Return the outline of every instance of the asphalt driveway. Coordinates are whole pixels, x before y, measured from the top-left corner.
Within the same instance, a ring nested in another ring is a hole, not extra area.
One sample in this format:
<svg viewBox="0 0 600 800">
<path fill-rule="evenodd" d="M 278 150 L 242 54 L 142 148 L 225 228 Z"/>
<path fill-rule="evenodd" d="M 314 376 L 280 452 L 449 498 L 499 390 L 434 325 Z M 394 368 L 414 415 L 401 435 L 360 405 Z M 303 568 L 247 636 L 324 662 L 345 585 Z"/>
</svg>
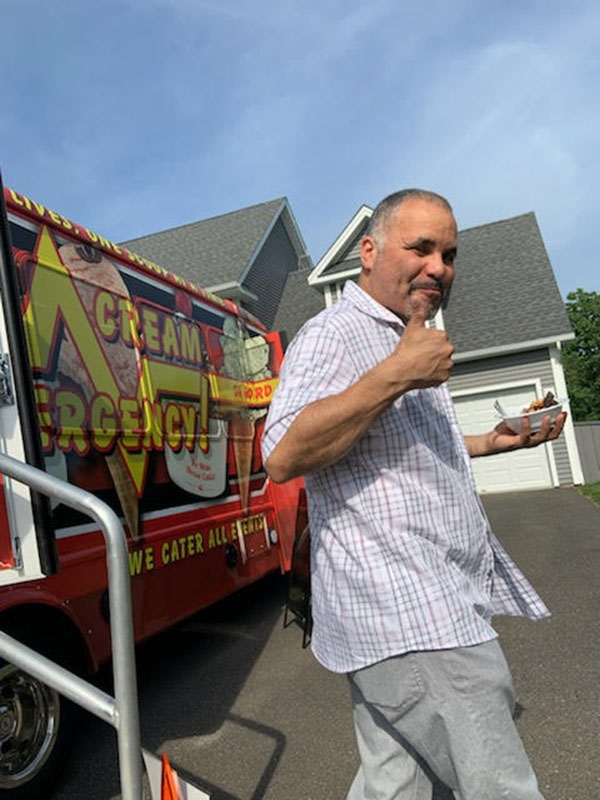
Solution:
<svg viewBox="0 0 600 800">
<path fill-rule="evenodd" d="M 600 796 L 600 508 L 573 489 L 557 489 L 549 491 L 498 495 L 483 498 L 486 510 L 500 539 L 541 595 L 553 614 L 549 619 L 533 623 L 519 619 L 499 618 L 495 624 L 509 662 L 522 709 L 519 725 L 526 748 L 533 762 L 547 800 L 598 800 Z"/>
<path fill-rule="evenodd" d="M 301 650 L 301 635 L 297 627 L 282 629 L 282 605 L 286 581 L 275 575 L 197 616 L 139 649 L 138 662 L 143 744 L 153 752 L 165 749 L 182 774 L 211 793 L 213 800 L 343 800 L 358 764 L 345 679 L 321 669 L 308 650 Z M 600 509 L 572 488 L 488 496 L 483 500 L 497 535 L 550 607 L 553 617 L 537 623 L 505 618 L 495 620 L 513 675 L 521 709 L 518 724 L 547 800 L 598 800 L 600 796 Z M 119 796 L 114 732 L 91 716 L 86 718 L 72 764 L 57 796 L 58 800 L 108 800 Z M 449 796 L 440 788 L 436 800 Z"/>
</svg>

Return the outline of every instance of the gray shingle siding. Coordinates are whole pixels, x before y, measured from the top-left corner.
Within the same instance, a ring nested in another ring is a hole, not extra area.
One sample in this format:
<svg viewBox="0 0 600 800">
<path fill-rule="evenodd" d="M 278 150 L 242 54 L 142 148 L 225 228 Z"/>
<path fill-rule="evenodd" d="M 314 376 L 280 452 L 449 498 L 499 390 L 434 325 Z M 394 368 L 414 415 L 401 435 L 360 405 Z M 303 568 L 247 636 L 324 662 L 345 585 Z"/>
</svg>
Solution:
<svg viewBox="0 0 600 800">
<path fill-rule="evenodd" d="M 342 265 L 344 262 L 359 258 L 360 256 L 360 245 L 368 224 L 368 220 L 365 220 L 364 222 L 357 231 L 354 236 L 340 252 L 336 258 L 334 264 L 338 264 Z"/>
<path fill-rule="evenodd" d="M 477 386 L 483 381 L 490 382 L 486 377 L 479 378 L 479 373 L 497 373 L 504 372 L 513 368 L 519 373 L 516 377 L 522 380 L 523 376 L 520 372 L 521 366 L 532 367 L 537 370 L 540 363 L 549 365 L 549 357 L 547 349 L 541 348 L 536 350 L 512 353 L 478 360 L 461 362 L 455 364 L 452 370 L 449 387 L 459 389 L 465 389 Z M 461 385 L 454 386 L 455 381 Z M 524 377 L 532 377 L 530 374 Z"/>
<path fill-rule="evenodd" d="M 243 301 L 243 306 L 257 316 L 267 327 L 272 328 L 275 318 L 281 294 L 284 288 L 288 273 L 298 269 L 298 258 L 281 218 L 279 218 L 269 235 L 265 243 L 243 282 L 243 286 L 256 294 L 259 298 L 258 304 L 251 301 Z"/>
<path fill-rule="evenodd" d="M 356 256 L 358 257 L 349 258 L 343 261 L 337 263 L 333 265 L 331 273 L 328 269 L 327 274 L 333 276 L 336 274 L 345 272 L 348 270 L 355 269 L 362 270 L 362 265 L 360 256 Z"/>
<path fill-rule="evenodd" d="M 518 353 L 477 361 L 472 361 L 455 364 L 448 384 L 451 393 L 461 390 L 479 388 L 482 392 L 489 391 L 491 386 L 519 381 L 532 381 L 539 379 L 543 389 L 554 386 L 554 379 L 549 354 L 546 348 L 532 351 Z M 565 437 L 561 437 L 551 444 L 557 470 L 560 485 L 569 485 L 574 482 L 569 461 Z M 490 406 L 490 420 L 493 420 L 493 408 Z"/>
</svg>

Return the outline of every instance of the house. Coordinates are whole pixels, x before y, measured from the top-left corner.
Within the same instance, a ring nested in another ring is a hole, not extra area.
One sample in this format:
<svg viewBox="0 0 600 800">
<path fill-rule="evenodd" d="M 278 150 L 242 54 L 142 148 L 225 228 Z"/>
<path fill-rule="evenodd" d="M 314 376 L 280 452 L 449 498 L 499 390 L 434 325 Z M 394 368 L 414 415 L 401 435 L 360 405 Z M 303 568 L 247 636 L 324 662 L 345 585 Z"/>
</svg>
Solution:
<svg viewBox="0 0 600 800">
<path fill-rule="evenodd" d="M 558 397 L 568 397 L 561 359 L 561 344 L 574 338 L 534 213 L 527 213 L 519 216 L 459 231 L 455 279 L 447 308 L 438 312 L 432 324 L 448 331 L 456 350 L 449 388 L 456 404 L 459 422 L 465 433 L 485 432 L 495 423 L 494 401 L 498 399 L 503 406 L 521 409 L 550 390 Z M 573 425 L 569 416 L 564 433 L 557 441 L 538 447 L 472 461 L 479 492 L 493 492 L 540 488 L 583 483 L 583 479 Z M 319 290 L 323 296 L 322 307 L 327 306 L 339 299 L 345 280 L 357 280 L 361 270 L 359 249 L 373 209 L 363 204 L 308 276 L 308 289 L 304 305 L 311 310 L 315 303 L 310 291 Z M 293 335 L 300 326 L 301 304 L 297 288 L 292 284 L 296 298 L 294 315 L 289 318 L 288 335 Z M 275 320 L 285 328 L 281 306 Z M 297 273 L 289 279 L 297 281 Z"/>
<path fill-rule="evenodd" d="M 313 267 L 287 198 L 278 198 L 228 213 L 126 241 L 122 243 L 127 248 L 191 281 L 218 296 L 232 300 L 256 316 L 269 328 L 273 326 L 288 273 Z"/>
</svg>

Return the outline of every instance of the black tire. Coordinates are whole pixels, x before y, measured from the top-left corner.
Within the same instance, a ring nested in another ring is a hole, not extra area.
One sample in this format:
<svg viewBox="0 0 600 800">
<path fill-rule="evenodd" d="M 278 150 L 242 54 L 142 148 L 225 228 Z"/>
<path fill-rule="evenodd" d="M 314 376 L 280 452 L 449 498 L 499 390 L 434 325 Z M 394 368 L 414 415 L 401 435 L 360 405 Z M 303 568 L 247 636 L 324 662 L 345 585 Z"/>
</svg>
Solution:
<svg viewBox="0 0 600 800">
<path fill-rule="evenodd" d="M 51 797 L 54 788 L 63 773 L 75 730 L 79 709 L 54 690 L 10 664 L 0 660 L 0 799 L 5 800 L 40 800 Z M 71 670 L 76 668 L 76 660 L 69 649 L 55 640 L 50 642 L 47 636 L 29 630 L 7 631 L 17 639 Z"/>
</svg>

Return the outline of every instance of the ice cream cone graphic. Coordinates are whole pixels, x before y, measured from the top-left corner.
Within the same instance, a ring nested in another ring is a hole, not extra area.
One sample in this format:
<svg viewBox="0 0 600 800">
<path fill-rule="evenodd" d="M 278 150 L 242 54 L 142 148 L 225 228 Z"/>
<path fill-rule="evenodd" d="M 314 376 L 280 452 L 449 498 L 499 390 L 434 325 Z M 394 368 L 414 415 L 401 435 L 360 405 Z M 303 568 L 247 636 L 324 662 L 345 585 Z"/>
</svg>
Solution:
<svg viewBox="0 0 600 800">
<path fill-rule="evenodd" d="M 138 527 L 138 502 L 137 495 L 130 476 L 119 452 L 115 451 L 105 456 L 107 466 L 110 472 L 129 531 L 130 536 L 133 540 L 137 540 L 139 532 Z"/>
<path fill-rule="evenodd" d="M 229 429 L 232 440 L 238 483 L 241 507 L 244 515 L 247 515 L 249 504 L 249 493 L 255 429 L 255 420 L 237 414 L 230 420 Z"/>
<path fill-rule="evenodd" d="M 59 254 L 74 281 L 83 306 L 90 318 L 94 320 L 96 296 L 99 289 L 110 292 L 117 297 L 131 300 L 128 289 L 115 265 L 98 251 L 90 247 L 70 244 L 59 247 Z M 111 342 L 99 336 L 99 344 L 110 367 L 119 391 L 125 397 L 137 396 L 139 379 L 135 351 L 126 345 L 120 337 Z M 112 453 L 104 455 L 132 539 L 137 539 L 139 531 L 139 515 L 137 491 L 119 450 L 115 449 Z M 88 401 L 96 391 L 74 343 L 67 338 L 62 344 L 58 369 L 77 384 Z"/>
<path fill-rule="evenodd" d="M 236 320 L 225 320 L 222 342 L 224 365 L 224 373 L 241 381 L 255 381 L 271 376 L 268 367 L 269 349 L 266 341 L 261 335 L 245 338 Z M 256 421 L 267 413 L 267 408 L 245 408 L 241 410 L 235 410 L 230 417 L 229 432 L 232 442 L 237 473 L 241 507 L 244 515 L 248 514 L 250 493 L 250 482 Z"/>
</svg>

